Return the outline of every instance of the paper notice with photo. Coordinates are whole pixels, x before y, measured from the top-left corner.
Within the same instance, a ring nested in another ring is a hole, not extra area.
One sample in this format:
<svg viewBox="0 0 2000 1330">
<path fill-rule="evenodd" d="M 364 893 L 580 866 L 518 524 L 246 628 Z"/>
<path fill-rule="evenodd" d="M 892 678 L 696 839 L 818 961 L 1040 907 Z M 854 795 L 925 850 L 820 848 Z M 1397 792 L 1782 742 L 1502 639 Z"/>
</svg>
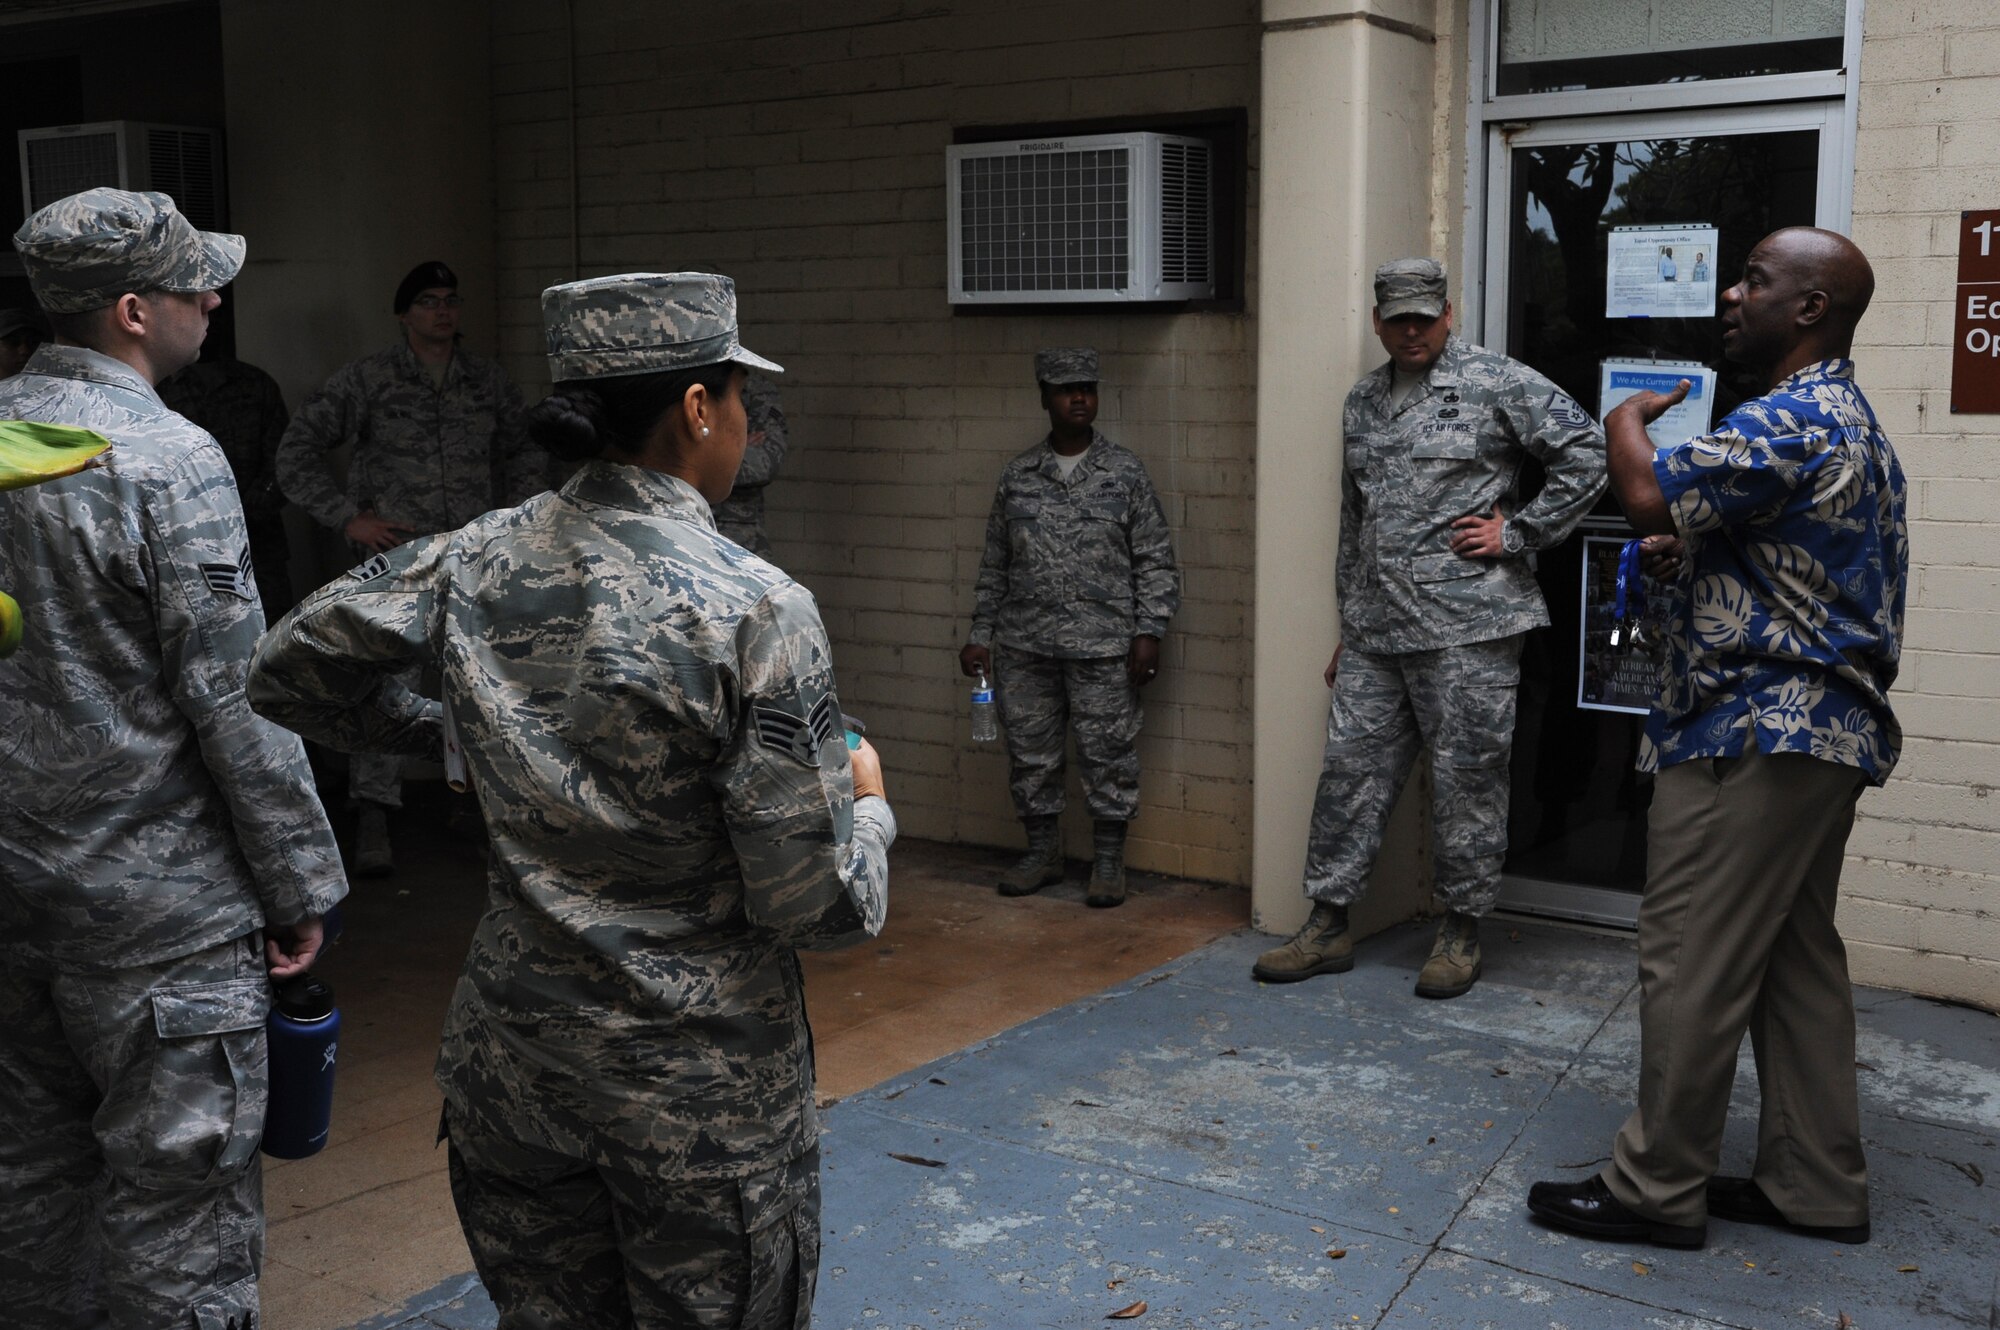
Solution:
<svg viewBox="0 0 2000 1330">
<path fill-rule="evenodd" d="M 1600 361 L 1599 420 L 1603 420 L 1615 406 L 1643 390 L 1670 395 L 1683 378 L 1691 384 L 1687 397 L 1654 421 L 1647 431 L 1656 449 L 1670 448 L 1707 433 L 1711 426 L 1716 380 L 1715 371 L 1698 362 L 1618 359 Z"/>
<path fill-rule="evenodd" d="M 1718 228 L 1709 224 L 1677 224 L 1612 228 L 1607 240 L 1606 316 L 1612 318 L 1649 317 L 1697 318 L 1712 317 L 1715 311 Z"/>
</svg>

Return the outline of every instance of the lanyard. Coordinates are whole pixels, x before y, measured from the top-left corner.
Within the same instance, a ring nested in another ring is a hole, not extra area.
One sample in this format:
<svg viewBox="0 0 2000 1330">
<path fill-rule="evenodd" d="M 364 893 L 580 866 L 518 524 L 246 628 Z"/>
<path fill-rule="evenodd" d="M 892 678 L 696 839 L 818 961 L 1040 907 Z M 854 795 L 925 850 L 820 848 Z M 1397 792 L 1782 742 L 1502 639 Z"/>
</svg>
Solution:
<svg viewBox="0 0 2000 1330">
<path fill-rule="evenodd" d="M 1642 540 L 1633 538 L 1622 546 L 1618 562 L 1615 587 L 1614 620 L 1610 641 L 1612 648 L 1636 644 L 1636 627 L 1644 612 L 1644 586 L 1641 566 Z"/>
</svg>

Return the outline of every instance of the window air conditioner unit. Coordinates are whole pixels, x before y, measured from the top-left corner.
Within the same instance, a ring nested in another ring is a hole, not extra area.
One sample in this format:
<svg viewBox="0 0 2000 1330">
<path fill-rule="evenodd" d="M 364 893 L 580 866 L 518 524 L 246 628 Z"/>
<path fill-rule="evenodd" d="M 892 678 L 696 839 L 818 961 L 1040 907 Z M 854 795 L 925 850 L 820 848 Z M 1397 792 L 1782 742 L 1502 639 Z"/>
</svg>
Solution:
<svg viewBox="0 0 2000 1330">
<path fill-rule="evenodd" d="M 227 216 L 220 132 L 212 129 L 119 121 L 23 129 L 18 134 L 24 209 L 30 215 L 52 202 L 89 188 L 105 186 L 166 193 L 199 230 L 225 229 Z"/>
<path fill-rule="evenodd" d="M 958 145 L 948 148 L 949 301 L 954 304 L 1153 302 L 1213 298 L 1215 289 L 1211 202 L 1213 148 L 1204 139 L 1137 132 Z"/>
</svg>

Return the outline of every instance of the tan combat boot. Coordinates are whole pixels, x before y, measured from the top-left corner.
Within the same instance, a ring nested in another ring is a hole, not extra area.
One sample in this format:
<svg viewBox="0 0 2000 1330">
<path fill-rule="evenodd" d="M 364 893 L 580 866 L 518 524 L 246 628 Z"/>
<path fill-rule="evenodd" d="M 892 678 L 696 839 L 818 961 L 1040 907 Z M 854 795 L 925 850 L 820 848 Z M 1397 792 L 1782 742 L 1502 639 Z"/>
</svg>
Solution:
<svg viewBox="0 0 2000 1330">
<path fill-rule="evenodd" d="M 1094 856 L 1092 870 L 1087 886 L 1086 905 L 1099 908 L 1114 907 L 1123 903 L 1126 896 L 1126 879 L 1123 861 L 1123 851 L 1128 823 L 1120 820 L 1096 820 L 1093 827 Z"/>
<path fill-rule="evenodd" d="M 1434 999 L 1454 998 L 1469 991 L 1481 974 L 1481 956 L 1477 917 L 1450 910 L 1442 920 L 1430 955 L 1418 978 L 1415 988 L 1416 996 Z"/>
<path fill-rule="evenodd" d="M 1024 819 L 1030 841 L 1026 854 L 999 878 L 998 889 L 1002 896 L 1017 897 L 1032 894 L 1044 886 L 1060 883 L 1064 875 L 1064 862 L 1061 852 L 1059 819 L 1058 815 L 1034 815 Z"/>
<path fill-rule="evenodd" d="M 1270 982 L 1295 982 L 1315 975 L 1347 972 L 1353 966 L 1353 944 L 1348 929 L 1347 906 L 1315 901 L 1309 920 L 1290 941 L 1261 955 L 1253 966 L 1253 977 Z"/>
</svg>

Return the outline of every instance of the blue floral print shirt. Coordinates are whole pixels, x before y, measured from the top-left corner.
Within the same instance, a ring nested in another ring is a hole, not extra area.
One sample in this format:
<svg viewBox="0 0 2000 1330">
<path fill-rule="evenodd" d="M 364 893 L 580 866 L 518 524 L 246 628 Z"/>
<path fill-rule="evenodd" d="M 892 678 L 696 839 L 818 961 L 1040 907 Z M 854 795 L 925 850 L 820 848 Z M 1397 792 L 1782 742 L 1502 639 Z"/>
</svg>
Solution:
<svg viewBox="0 0 2000 1330">
<path fill-rule="evenodd" d="M 1662 687 L 1649 717 L 1637 765 L 1645 772 L 1699 757 L 1740 756 L 1751 734 L 1763 753 L 1798 753 L 1861 769 L 1879 786 L 1896 763 L 1903 736 L 1886 695 L 1898 672 L 1908 575 L 1906 481 L 1894 451 L 1853 377 L 1853 362 L 1841 358 L 1809 365 L 1734 411 L 1715 432 L 1657 454 L 1654 469 L 1687 552 L 1668 614 L 1669 652 Z"/>
</svg>

